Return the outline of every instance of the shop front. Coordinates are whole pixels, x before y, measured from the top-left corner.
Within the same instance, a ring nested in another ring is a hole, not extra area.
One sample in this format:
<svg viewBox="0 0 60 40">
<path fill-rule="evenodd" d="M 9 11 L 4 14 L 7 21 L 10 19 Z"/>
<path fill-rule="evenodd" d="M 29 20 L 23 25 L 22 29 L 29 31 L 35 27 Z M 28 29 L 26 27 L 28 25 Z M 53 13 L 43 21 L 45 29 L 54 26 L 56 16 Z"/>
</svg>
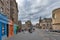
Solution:
<svg viewBox="0 0 60 40">
<path fill-rule="evenodd" d="M 14 34 L 17 34 L 17 29 L 18 25 L 16 24 L 14 24 Z"/>
<path fill-rule="evenodd" d="M 8 31 L 8 37 L 10 37 L 14 35 L 14 24 L 12 20 L 9 20 Z"/>
<path fill-rule="evenodd" d="M 7 37 L 7 28 L 8 20 L 7 16 L 2 14 L 1 12 L 0 15 L 0 40 L 2 40 L 2 39 L 4 36 Z"/>
</svg>

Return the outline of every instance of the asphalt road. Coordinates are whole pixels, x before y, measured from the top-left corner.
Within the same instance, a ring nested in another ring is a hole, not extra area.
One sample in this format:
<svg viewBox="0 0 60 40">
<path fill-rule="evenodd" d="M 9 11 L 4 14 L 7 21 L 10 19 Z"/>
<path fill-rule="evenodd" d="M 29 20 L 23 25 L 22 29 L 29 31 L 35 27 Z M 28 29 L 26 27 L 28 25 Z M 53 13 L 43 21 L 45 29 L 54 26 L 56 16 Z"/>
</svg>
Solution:
<svg viewBox="0 0 60 40">
<path fill-rule="evenodd" d="M 60 33 L 47 32 L 47 31 L 40 29 L 36 29 L 35 32 L 31 33 L 27 32 L 23 33 L 24 32 L 18 33 L 19 34 L 12 36 L 14 37 L 3 39 L 4 40 L 60 40 Z"/>
</svg>

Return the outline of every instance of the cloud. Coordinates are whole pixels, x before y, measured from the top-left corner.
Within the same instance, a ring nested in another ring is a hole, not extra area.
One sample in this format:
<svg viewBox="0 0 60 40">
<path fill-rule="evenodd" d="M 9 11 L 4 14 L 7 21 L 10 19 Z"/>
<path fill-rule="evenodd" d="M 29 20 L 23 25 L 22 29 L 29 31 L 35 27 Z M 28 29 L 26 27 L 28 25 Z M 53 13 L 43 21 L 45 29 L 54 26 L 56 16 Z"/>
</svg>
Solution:
<svg viewBox="0 0 60 40">
<path fill-rule="evenodd" d="M 19 12 L 19 16 L 18 16 L 20 21 L 21 19 L 23 23 L 24 22 L 31 19 L 33 23 L 38 22 L 38 21 L 40 17 L 40 16 L 44 18 L 45 17 L 52 17 L 52 13 L 51 13 L 53 9 L 60 7 L 60 0 L 15 0 L 18 2 Z"/>
<path fill-rule="evenodd" d="M 60 1 L 58 2 L 56 2 L 51 5 L 48 7 L 46 8 L 49 9 L 50 11 L 55 9 L 57 8 L 60 8 L 60 4 L 59 6 L 60 2 Z"/>
<path fill-rule="evenodd" d="M 24 1 L 25 0 L 16 0 L 16 1 L 18 4 L 18 6 L 22 6 L 22 5 Z"/>
</svg>

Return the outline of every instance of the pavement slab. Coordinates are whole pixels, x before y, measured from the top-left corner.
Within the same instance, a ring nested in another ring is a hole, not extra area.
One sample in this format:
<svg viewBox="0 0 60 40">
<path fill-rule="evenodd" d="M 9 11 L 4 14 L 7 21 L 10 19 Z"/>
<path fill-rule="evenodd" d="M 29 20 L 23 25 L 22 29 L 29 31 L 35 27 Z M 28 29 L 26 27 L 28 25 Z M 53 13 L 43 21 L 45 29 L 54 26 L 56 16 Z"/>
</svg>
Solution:
<svg viewBox="0 0 60 40">
<path fill-rule="evenodd" d="M 29 31 L 18 33 L 19 34 L 12 36 L 14 37 L 3 39 L 4 40 L 60 40 L 60 33 L 49 32 L 42 29 L 37 29 L 32 33 L 27 32 Z"/>
</svg>

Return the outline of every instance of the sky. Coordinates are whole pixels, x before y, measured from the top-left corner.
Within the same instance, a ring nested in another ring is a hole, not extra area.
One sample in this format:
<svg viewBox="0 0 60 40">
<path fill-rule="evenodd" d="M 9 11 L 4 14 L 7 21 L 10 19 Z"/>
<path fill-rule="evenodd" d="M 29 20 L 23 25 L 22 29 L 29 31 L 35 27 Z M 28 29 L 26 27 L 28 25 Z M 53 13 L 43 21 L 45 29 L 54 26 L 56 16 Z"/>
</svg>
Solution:
<svg viewBox="0 0 60 40">
<path fill-rule="evenodd" d="M 19 11 L 18 16 L 18 20 L 21 20 L 24 25 L 24 21 L 25 22 L 28 20 L 32 20 L 30 21 L 34 24 L 39 22 L 39 19 L 40 17 L 45 18 L 45 17 L 48 18 L 52 17 L 52 10 L 57 9 L 55 8 L 60 8 L 60 0 L 16 0 L 18 4 L 18 9 Z"/>
</svg>

